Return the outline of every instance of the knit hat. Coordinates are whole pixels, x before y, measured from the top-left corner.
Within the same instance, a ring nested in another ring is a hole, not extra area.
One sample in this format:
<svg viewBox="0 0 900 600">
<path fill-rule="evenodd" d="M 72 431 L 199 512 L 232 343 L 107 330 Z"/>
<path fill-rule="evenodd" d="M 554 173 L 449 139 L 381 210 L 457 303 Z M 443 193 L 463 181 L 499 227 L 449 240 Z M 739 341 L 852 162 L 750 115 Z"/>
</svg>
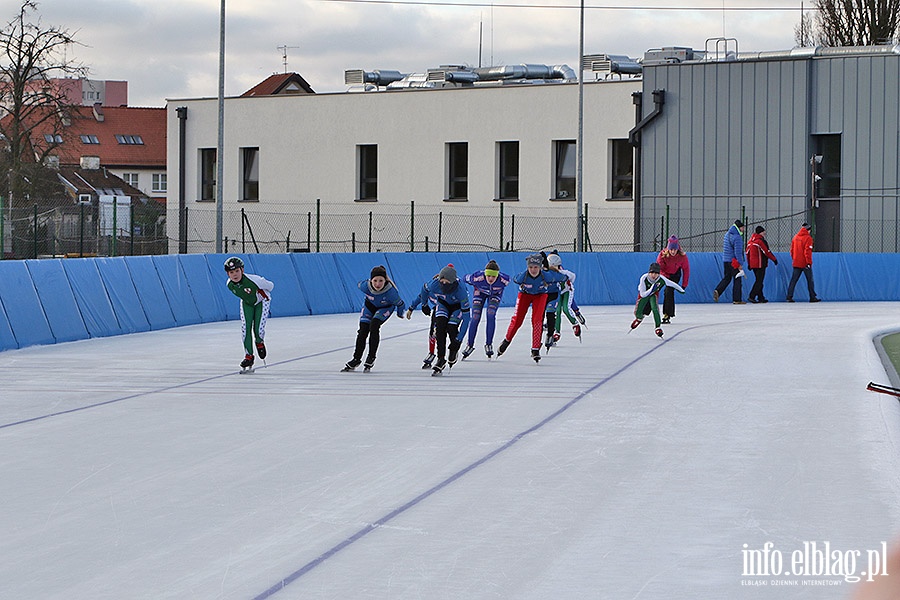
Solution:
<svg viewBox="0 0 900 600">
<path fill-rule="evenodd" d="M 654 262 L 650 264 L 648 271 L 650 273 L 660 273 L 660 267 L 659 263 L 655 262 Z"/>
<path fill-rule="evenodd" d="M 547 257 L 548 265 L 551 267 L 560 267 L 562 263 L 561 257 L 557 254 L 552 253 Z"/>
<path fill-rule="evenodd" d="M 806 222 L 803 222 L 801 226 L 806 229 L 809 230 L 811 229 L 810 225 Z"/>
<path fill-rule="evenodd" d="M 499 266 L 496 261 L 492 259 L 487 264 L 484 269 L 485 275 L 490 276 L 499 276 Z"/>
<path fill-rule="evenodd" d="M 453 282 L 457 280 L 457 272 L 455 268 L 450 264 L 441 269 L 438 278 L 448 280 L 449 282 Z"/>
<path fill-rule="evenodd" d="M 744 226 L 743 222 L 739 219 L 738 219 L 734 221 L 734 225 L 738 227 L 739 228 L 743 228 Z"/>
<path fill-rule="evenodd" d="M 379 276 L 387 278 L 386 268 L 382 264 L 377 266 L 373 267 L 370 273 L 370 279 Z"/>
<path fill-rule="evenodd" d="M 673 235 L 668 238 L 667 249 L 671 251 L 676 251 L 680 249 L 680 244 L 677 236 Z"/>
<path fill-rule="evenodd" d="M 526 260 L 528 266 L 536 265 L 537 266 L 543 266 L 543 256 L 539 253 L 535 253 L 528 256 Z"/>
<path fill-rule="evenodd" d="M 756 234 L 760 234 L 766 231 L 764 227 L 760 225 L 758 225 L 757 227 L 756 225 L 755 232 Z"/>
</svg>

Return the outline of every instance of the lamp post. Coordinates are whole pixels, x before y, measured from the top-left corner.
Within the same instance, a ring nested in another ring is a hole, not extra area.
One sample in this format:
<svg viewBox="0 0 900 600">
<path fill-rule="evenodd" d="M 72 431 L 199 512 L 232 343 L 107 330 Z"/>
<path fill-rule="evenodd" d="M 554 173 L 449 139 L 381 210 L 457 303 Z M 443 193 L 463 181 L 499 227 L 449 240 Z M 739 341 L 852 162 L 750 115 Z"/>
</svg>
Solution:
<svg viewBox="0 0 900 600">
<path fill-rule="evenodd" d="M 583 63 L 584 51 L 584 0 L 580 1 L 579 49 L 578 72 L 578 118 L 576 148 L 576 186 L 577 220 L 576 251 L 581 253 L 584 249 L 584 235 L 585 225 L 583 221 L 583 130 L 584 105 L 583 88 L 584 67 Z"/>
<path fill-rule="evenodd" d="M 221 0 L 220 21 L 219 70 L 218 79 L 218 123 L 217 150 L 216 199 L 215 248 L 218 253 L 224 252 L 223 245 L 223 200 L 224 148 L 224 105 L 225 51 L 225 0 Z"/>
</svg>

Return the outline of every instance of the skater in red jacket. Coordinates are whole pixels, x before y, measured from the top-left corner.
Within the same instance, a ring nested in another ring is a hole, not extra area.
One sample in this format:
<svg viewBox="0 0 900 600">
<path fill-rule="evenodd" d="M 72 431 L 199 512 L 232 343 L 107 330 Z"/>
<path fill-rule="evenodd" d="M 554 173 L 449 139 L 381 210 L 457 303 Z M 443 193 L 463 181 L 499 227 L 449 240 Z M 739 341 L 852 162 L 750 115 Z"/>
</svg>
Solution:
<svg viewBox="0 0 900 600">
<path fill-rule="evenodd" d="M 680 284 L 682 288 L 686 289 L 688 285 L 690 274 L 689 260 L 686 253 L 682 248 L 676 235 L 671 235 L 668 240 L 667 246 L 658 255 L 657 262 L 660 266 L 662 276 L 673 282 Z M 671 318 L 675 316 L 675 289 L 667 286 L 664 290 L 662 324 L 669 324 Z"/>
</svg>

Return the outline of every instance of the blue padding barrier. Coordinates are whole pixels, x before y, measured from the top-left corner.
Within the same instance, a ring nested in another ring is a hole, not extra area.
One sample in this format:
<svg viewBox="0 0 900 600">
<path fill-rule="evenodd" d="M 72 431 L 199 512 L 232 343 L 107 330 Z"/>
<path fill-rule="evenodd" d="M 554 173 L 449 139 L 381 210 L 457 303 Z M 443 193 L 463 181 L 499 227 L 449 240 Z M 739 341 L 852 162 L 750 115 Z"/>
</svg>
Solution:
<svg viewBox="0 0 900 600">
<path fill-rule="evenodd" d="M 182 268 L 179 255 L 167 255 L 163 256 L 153 256 L 152 260 L 158 274 L 160 283 L 165 293 L 177 325 L 181 326 L 201 323 L 201 317 L 190 290 L 185 273 Z"/>
<path fill-rule="evenodd" d="M 87 330 L 91 337 L 99 337 L 117 335 L 128 332 L 120 324 L 108 295 L 95 260 L 66 260 L 62 263 L 80 310 Z"/>
<path fill-rule="evenodd" d="M 139 301 L 143 309 L 151 329 L 162 329 L 176 326 L 178 324 L 172 312 L 166 292 L 160 279 L 152 256 L 126 257 L 124 263 L 131 277 Z"/>
<path fill-rule="evenodd" d="M 270 314 L 274 317 L 308 315 L 313 314 L 305 294 L 302 288 L 293 263 L 289 254 L 260 254 L 252 256 L 252 261 L 257 274 L 262 276 L 275 284 L 270 305 Z M 238 298 L 228 292 L 236 309 L 239 302 Z"/>
<path fill-rule="evenodd" d="M 56 342 L 70 341 L 88 338 L 89 334 L 81 315 L 79 307 L 62 264 L 61 260 L 26 260 L 25 264 L 35 288 L 51 331 Z"/>
<path fill-rule="evenodd" d="M 356 273 L 343 273 L 339 272 L 334 254 L 304 253 L 291 253 L 291 257 L 298 280 L 312 310 L 312 314 L 327 314 L 353 312 L 357 310 L 351 302 L 345 280 L 349 279 L 355 281 Z M 354 286 L 353 290 L 354 296 L 361 296 Z M 369 275 L 367 269 L 364 276 Z"/>
<path fill-rule="evenodd" d="M 239 300 L 228 291 L 223 264 L 227 254 L 60 260 L 0 261 L 0 350 L 213 321 L 239 318 Z M 401 253 L 241 255 L 247 272 L 258 274 L 274 282 L 272 316 L 284 316 L 357 312 L 362 306 L 363 296 L 356 287 L 378 263 L 385 265 L 407 303 L 447 263 L 453 263 L 459 275 L 482 269 L 489 259 L 497 260 L 501 270 L 512 277 L 525 270 L 528 253 L 497 253 Z M 900 270 L 900 254 L 861 254 L 815 253 L 813 267 L 817 296 L 826 301 L 900 301 L 900 280 L 890 275 Z M 576 273 L 576 301 L 582 306 L 615 304 L 634 305 L 638 280 L 656 258 L 657 253 L 562 253 L 563 267 Z M 712 291 L 723 275 L 720 253 L 689 253 L 691 276 L 686 295 L 676 297 L 678 303 L 713 303 Z M 784 301 L 792 270 L 790 255 L 777 252 L 779 265 L 770 264 L 765 279 L 765 297 L 774 302 Z M 808 301 L 806 281 L 801 277 L 793 298 L 798 302 Z M 512 283 L 504 297 L 503 306 L 513 306 L 519 289 Z M 756 277 L 749 271 L 742 287 L 745 300 Z M 722 301 L 731 301 L 731 289 L 725 289 Z"/>
<path fill-rule="evenodd" d="M 115 314 L 118 318 L 119 323 L 125 333 L 132 333 L 150 330 L 150 324 L 145 313 L 129 271 L 124 260 L 116 258 L 98 258 L 96 262 L 101 277 L 103 281 Z"/>
</svg>

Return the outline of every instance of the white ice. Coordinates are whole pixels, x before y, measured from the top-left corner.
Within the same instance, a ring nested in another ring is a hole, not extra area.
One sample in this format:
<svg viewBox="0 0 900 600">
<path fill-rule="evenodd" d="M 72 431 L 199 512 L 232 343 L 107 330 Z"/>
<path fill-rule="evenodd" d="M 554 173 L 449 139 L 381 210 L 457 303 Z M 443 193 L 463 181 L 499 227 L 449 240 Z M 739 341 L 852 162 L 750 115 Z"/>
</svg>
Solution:
<svg viewBox="0 0 900 600">
<path fill-rule="evenodd" d="M 481 352 L 484 323 L 478 337 L 478 352 L 438 378 L 419 368 L 428 346 L 425 316 L 388 320 L 374 372 L 340 373 L 356 333 L 356 314 L 274 319 L 268 323 L 268 365 L 251 375 L 238 375 L 240 325 L 234 321 L 4 352 L 0 428 L 0 598 L 53 600 L 192 599 L 691 599 L 850 598 L 855 587 L 843 577 L 748 577 L 743 573 L 746 554 L 771 542 L 790 570 L 791 555 L 811 542 L 842 552 L 861 551 L 856 573 L 866 570 L 866 554 L 900 535 L 900 401 L 864 390 L 868 381 L 890 383 L 872 341 L 875 334 L 900 329 L 900 303 L 682 305 L 661 342 L 648 321 L 628 335 L 631 306 L 584 307 L 587 326 L 580 344 L 565 324 L 562 341 L 536 366 L 529 357 L 528 323 L 501 360 L 489 362 Z M 511 309 L 500 310 L 495 348 L 506 329 Z"/>
</svg>

